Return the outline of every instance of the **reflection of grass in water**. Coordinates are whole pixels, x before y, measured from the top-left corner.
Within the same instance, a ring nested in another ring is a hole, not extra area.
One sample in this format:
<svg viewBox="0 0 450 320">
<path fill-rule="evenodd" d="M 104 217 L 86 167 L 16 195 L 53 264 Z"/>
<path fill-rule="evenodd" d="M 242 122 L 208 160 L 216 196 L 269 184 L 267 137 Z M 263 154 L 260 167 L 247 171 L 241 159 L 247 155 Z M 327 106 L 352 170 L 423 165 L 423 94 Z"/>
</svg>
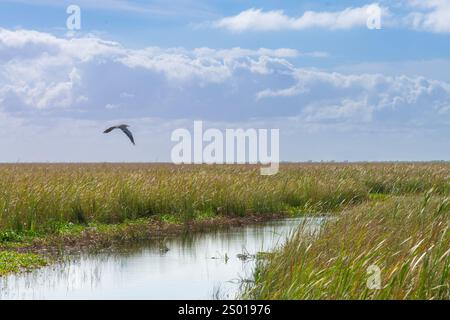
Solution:
<svg viewBox="0 0 450 320">
<path fill-rule="evenodd" d="M 230 297 L 230 294 L 226 292 L 223 288 L 221 284 L 218 284 L 213 287 L 212 301 L 213 300 L 226 300 L 235 297 Z"/>
</svg>

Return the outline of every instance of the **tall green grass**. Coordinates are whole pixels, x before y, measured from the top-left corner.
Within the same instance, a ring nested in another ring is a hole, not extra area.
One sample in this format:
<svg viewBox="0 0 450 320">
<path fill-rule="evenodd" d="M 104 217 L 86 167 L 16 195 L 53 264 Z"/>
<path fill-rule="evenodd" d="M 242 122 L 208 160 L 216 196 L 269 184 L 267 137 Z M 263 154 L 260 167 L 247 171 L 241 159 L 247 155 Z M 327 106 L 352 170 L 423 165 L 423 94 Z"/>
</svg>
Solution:
<svg viewBox="0 0 450 320">
<path fill-rule="evenodd" d="M 146 164 L 10 164 L 0 165 L 0 235 L 10 235 L 15 233 L 52 232 L 62 224 L 115 223 L 157 215 L 173 215 L 187 220 L 197 216 L 211 216 L 218 215 L 241 216 L 258 213 L 271 213 L 283 211 L 304 212 L 325 212 L 337 210 L 351 204 L 363 202 L 372 194 L 402 194 L 418 192 L 434 187 L 437 193 L 448 193 L 449 165 L 445 164 L 290 164 L 281 165 L 279 174 L 272 176 L 260 176 L 259 166 L 241 165 L 190 165 L 178 166 L 167 164 L 154 165 Z"/>
<path fill-rule="evenodd" d="M 318 236 L 313 238 L 305 236 L 300 232 L 289 241 L 281 250 L 260 263 L 255 276 L 255 284 L 245 291 L 245 297 L 253 299 L 450 299 L 450 198 L 437 194 L 432 189 L 421 196 L 402 196 L 360 206 L 339 214 L 337 218 L 327 222 Z M 367 285 L 367 281 L 374 275 L 369 266 L 377 266 L 380 270 L 381 285 L 378 289 Z"/>
</svg>

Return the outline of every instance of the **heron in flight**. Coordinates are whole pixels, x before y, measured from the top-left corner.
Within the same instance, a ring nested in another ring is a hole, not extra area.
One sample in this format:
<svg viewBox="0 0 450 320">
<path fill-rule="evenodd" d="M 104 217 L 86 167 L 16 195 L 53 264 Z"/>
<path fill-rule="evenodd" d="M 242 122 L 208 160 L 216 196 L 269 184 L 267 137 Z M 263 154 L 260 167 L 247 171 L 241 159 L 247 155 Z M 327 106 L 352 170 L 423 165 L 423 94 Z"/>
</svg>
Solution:
<svg viewBox="0 0 450 320">
<path fill-rule="evenodd" d="M 114 130 L 115 129 L 121 129 L 127 136 L 133 144 L 134 146 L 135 144 L 134 139 L 132 134 L 130 130 L 128 129 L 129 125 L 123 124 L 117 126 L 113 126 L 105 130 L 103 133 L 108 133 Z"/>
</svg>

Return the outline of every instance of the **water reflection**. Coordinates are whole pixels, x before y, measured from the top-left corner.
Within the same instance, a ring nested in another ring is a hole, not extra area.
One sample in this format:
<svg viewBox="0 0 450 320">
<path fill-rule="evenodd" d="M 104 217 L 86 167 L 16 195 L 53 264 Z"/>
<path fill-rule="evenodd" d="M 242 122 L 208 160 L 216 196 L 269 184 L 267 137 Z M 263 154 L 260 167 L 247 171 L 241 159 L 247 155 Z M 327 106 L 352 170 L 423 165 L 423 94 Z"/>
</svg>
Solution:
<svg viewBox="0 0 450 320">
<path fill-rule="evenodd" d="M 234 298 L 238 293 L 242 280 L 250 279 L 256 263 L 252 256 L 259 252 L 268 252 L 283 244 L 287 237 L 301 225 L 301 233 L 310 234 L 317 232 L 324 218 L 298 218 L 273 221 L 263 224 L 205 233 L 196 233 L 181 237 L 170 238 L 158 241 L 122 246 L 113 250 L 92 254 L 86 253 L 69 257 L 63 262 L 28 273 L 0 278 L 0 299 L 210 299 L 214 298 L 229 299 Z"/>
</svg>

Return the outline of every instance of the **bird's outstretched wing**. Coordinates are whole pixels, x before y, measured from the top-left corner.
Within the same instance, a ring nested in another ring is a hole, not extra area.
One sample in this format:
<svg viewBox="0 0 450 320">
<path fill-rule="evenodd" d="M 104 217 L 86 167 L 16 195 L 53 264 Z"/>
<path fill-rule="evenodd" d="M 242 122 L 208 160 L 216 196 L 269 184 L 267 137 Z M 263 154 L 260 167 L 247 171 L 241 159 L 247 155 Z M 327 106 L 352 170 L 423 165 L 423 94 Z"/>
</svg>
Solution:
<svg viewBox="0 0 450 320">
<path fill-rule="evenodd" d="M 108 133 L 117 128 L 117 126 L 112 126 L 114 127 L 111 127 L 105 130 L 103 133 Z"/>
<path fill-rule="evenodd" d="M 120 128 L 128 137 L 133 144 L 134 146 L 135 144 L 134 139 L 132 134 L 126 127 L 122 127 L 122 125 Z"/>
</svg>

